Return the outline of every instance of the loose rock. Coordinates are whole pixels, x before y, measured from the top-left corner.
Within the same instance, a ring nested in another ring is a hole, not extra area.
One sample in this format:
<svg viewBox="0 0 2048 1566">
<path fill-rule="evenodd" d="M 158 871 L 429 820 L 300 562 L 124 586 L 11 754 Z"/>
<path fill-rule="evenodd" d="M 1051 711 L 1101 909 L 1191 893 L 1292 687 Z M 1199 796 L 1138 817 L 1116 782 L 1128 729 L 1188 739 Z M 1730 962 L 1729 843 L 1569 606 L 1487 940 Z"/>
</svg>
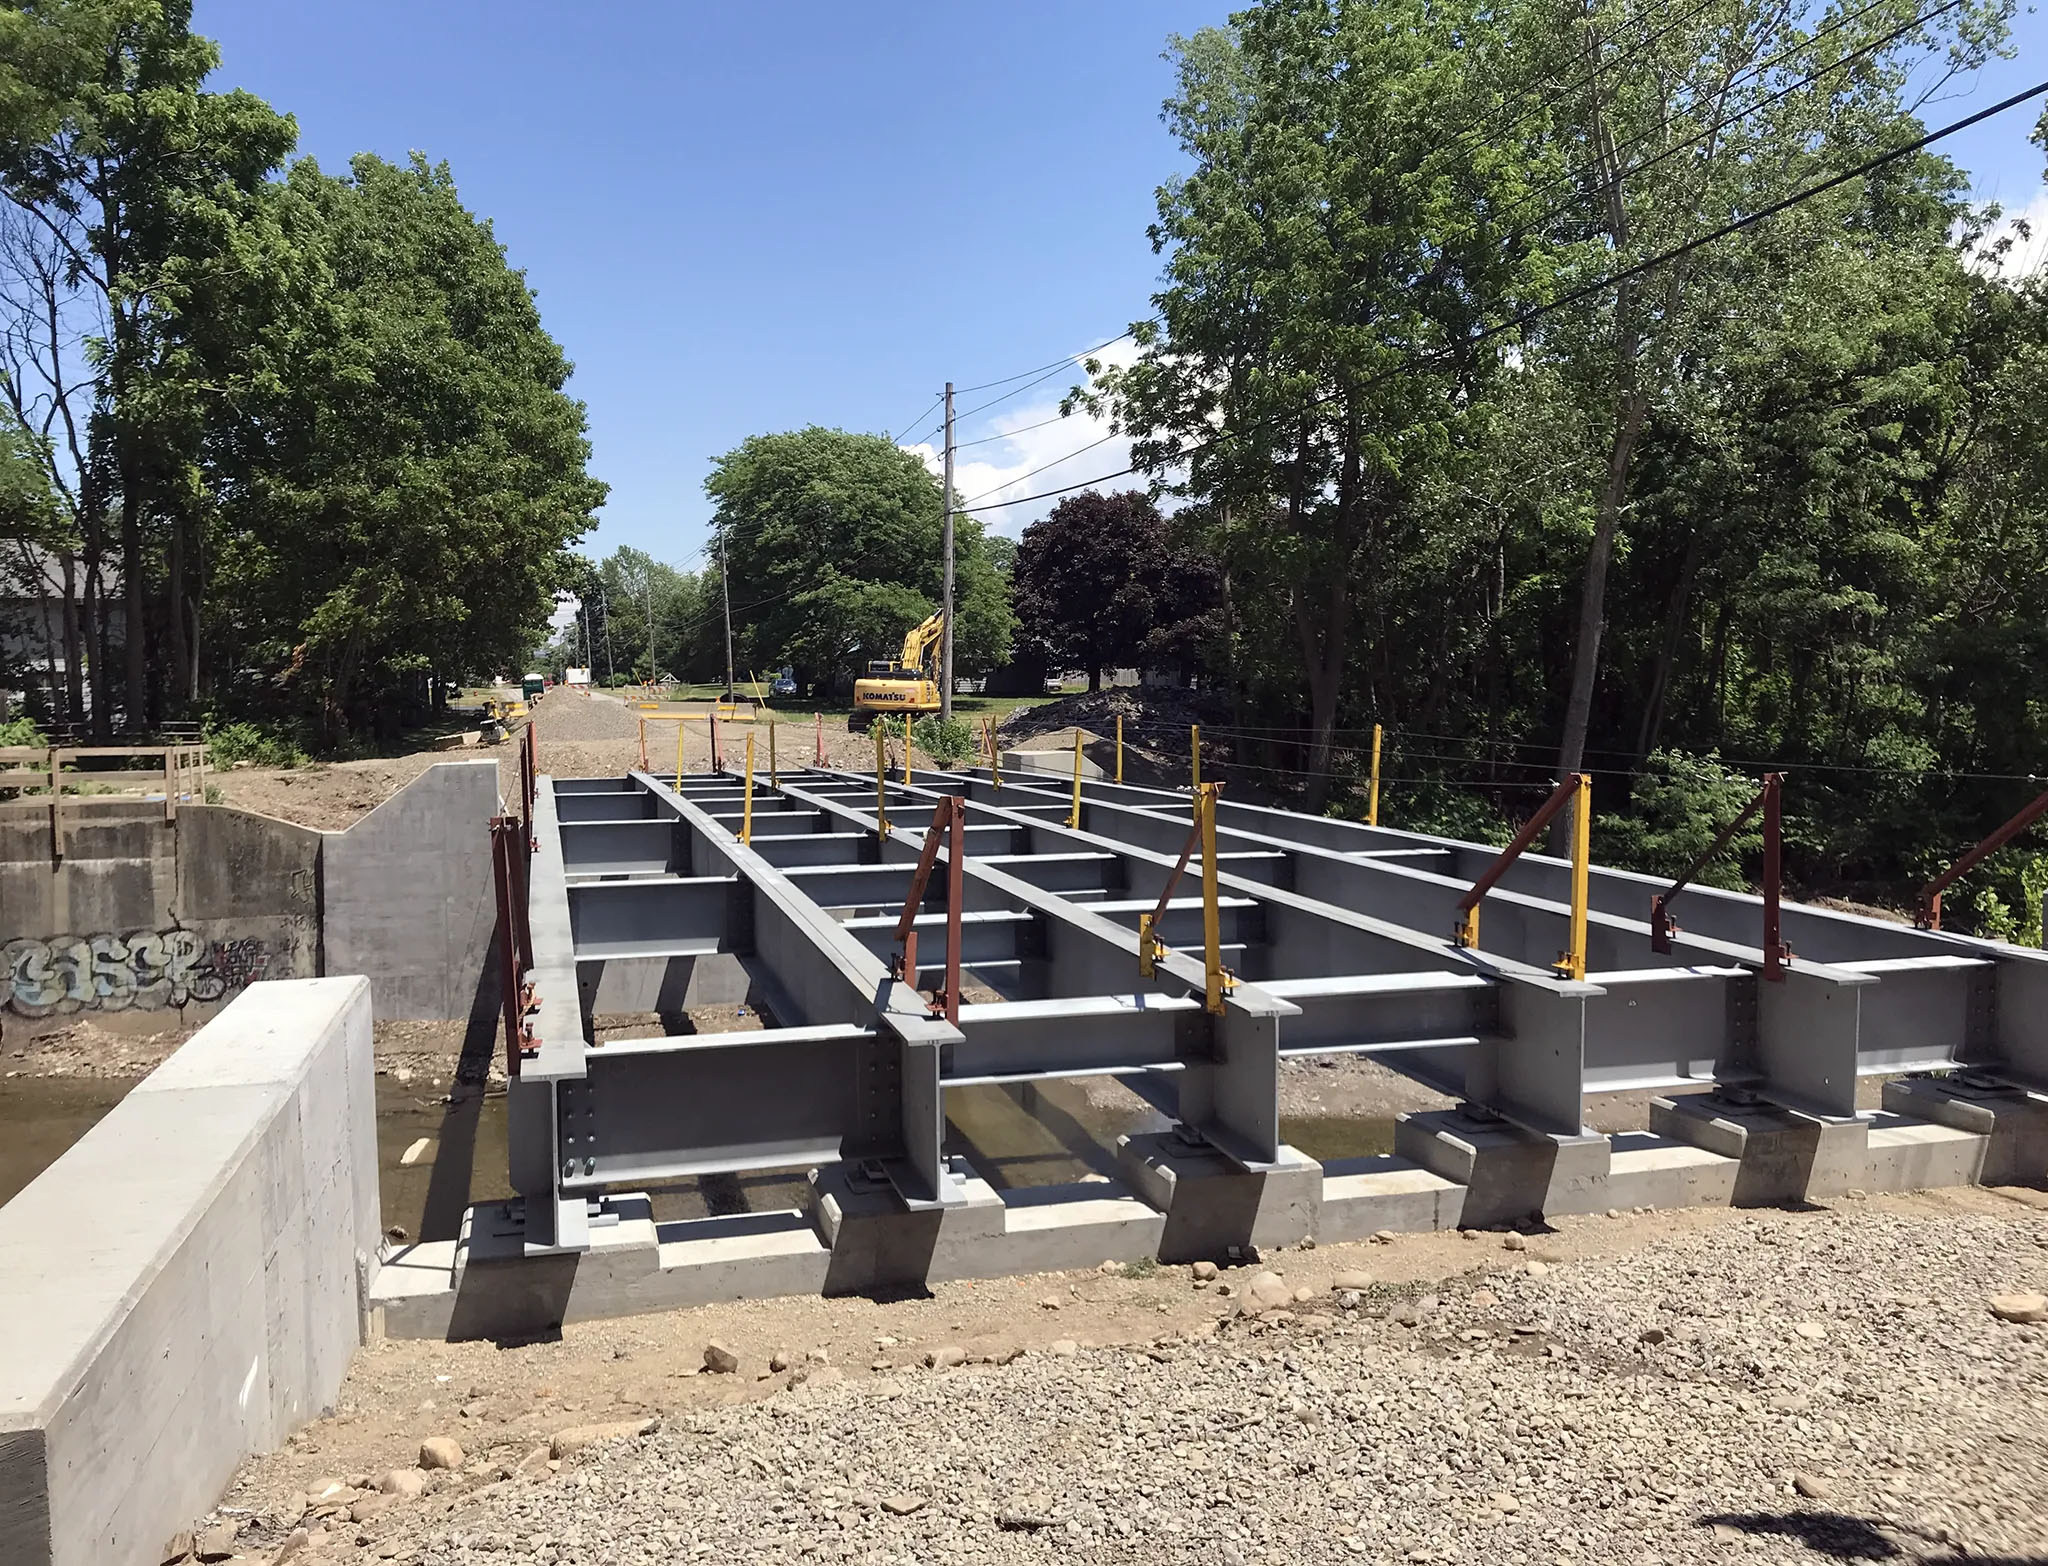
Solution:
<svg viewBox="0 0 2048 1566">
<path fill-rule="evenodd" d="M 599 1442 L 626 1437 L 634 1437 L 650 1434 L 659 1422 L 651 1417 L 642 1419 L 589 1424 L 567 1428 L 554 1434 L 549 1445 L 550 1456 L 558 1460 Z"/>
<path fill-rule="evenodd" d="M 2018 1324 L 2040 1323 L 2048 1320 L 2048 1297 L 2038 1293 L 2012 1293 L 1992 1296 L 1989 1302 L 1991 1313 L 2001 1321 Z"/>
<path fill-rule="evenodd" d="M 897 1516 L 909 1516 L 921 1511 L 926 1504 L 925 1498 L 905 1491 L 883 1497 L 880 1503 L 883 1510 Z"/>
<path fill-rule="evenodd" d="M 460 1444 L 450 1437 L 436 1436 L 423 1440 L 419 1449 L 418 1466 L 424 1470 L 442 1469 L 447 1470 L 459 1470 L 463 1463 L 465 1454 Z"/>
<path fill-rule="evenodd" d="M 1792 1483 L 1794 1489 L 1800 1496 L 1810 1499 L 1820 1500 L 1827 1499 L 1832 1493 L 1832 1485 L 1821 1477 L 1802 1472 L 1794 1475 Z"/>
<path fill-rule="evenodd" d="M 379 1481 L 377 1487 L 382 1493 L 403 1498 L 416 1498 L 424 1493 L 427 1480 L 426 1472 L 417 1467 L 388 1470 Z"/>
<path fill-rule="evenodd" d="M 736 1353 L 721 1343 L 714 1341 L 705 1344 L 702 1353 L 702 1363 L 705 1370 L 718 1374 L 732 1374 L 738 1371 L 740 1362 Z"/>
</svg>

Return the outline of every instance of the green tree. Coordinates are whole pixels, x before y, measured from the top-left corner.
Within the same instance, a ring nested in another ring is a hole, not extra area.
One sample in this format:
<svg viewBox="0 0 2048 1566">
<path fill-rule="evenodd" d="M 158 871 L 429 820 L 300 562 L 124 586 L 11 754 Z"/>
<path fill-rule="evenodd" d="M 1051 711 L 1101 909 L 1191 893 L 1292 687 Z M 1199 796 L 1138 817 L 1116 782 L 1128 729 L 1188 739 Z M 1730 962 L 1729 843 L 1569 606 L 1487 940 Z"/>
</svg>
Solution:
<svg viewBox="0 0 2048 1566">
<path fill-rule="evenodd" d="M 1178 83 L 1165 115 L 1193 169 L 1160 188 L 1152 243 L 1167 256 L 1156 322 L 1135 329 L 1141 356 L 1129 368 L 1099 372 L 1104 401 L 1135 440 L 1134 462 L 1158 474 L 1186 464 L 1179 490 L 1205 503 L 1211 552 L 1230 583 L 1233 612 L 1257 624 L 1250 639 L 1271 656 L 1288 647 L 1309 698 L 1311 799 L 1322 795 L 1356 635 L 1360 592 L 1371 594 L 1389 523 L 1436 468 L 1493 366 L 1487 354 L 1447 354 L 1525 277 L 1527 243 L 1506 245 L 1491 215 L 1521 202 L 1542 170 L 1478 135 L 1446 134 L 1446 124 L 1477 115 L 1499 87 L 1512 38 L 1473 9 L 1321 0 L 1273 0 L 1173 45 Z M 1441 374 L 1417 373 L 1417 356 L 1441 360 Z"/>
<path fill-rule="evenodd" d="M 147 724 L 153 672 L 172 702 L 189 699 L 195 687 L 208 503 L 202 449 L 211 408 L 247 387 L 248 309 L 272 297 L 277 268 L 261 233 L 267 180 L 293 147 L 295 126 L 252 95 L 200 90 L 219 58 L 213 43 L 191 32 L 189 0 L 11 0 L 0 7 L 0 190 L 15 217 L 0 233 L 8 397 L 20 422 L 44 441 L 51 478 L 73 516 L 76 548 L 61 561 L 66 576 L 83 575 L 95 723 L 103 729 L 118 704 L 132 728 Z M 123 663 L 118 695 L 112 678 L 113 616 L 103 598 L 114 578 L 120 583 Z"/>
<path fill-rule="evenodd" d="M 744 659 L 754 668 L 793 664 L 804 682 L 849 680 L 868 659 L 894 656 L 906 631 L 933 611 L 941 595 L 943 506 L 939 484 L 917 458 L 882 438 L 813 426 L 799 431 L 752 437 L 715 461 L 706 485 L 727 550 L 734 626 Z M 956 578 L 955 668 L 962 677 L 990 668 L 1007 657 L 1015 627 L 1006 580 L 991 562 L 979 520 L 958 513 L 955 526 Z"/>
<path fill-rule="evenodd" d="M 516 668 L 541 641 L 558 586 L 575 578 L 567 547 L 587 529 L 605 488 L 588 476 L 583 406 L 563 392 L 570 365 L 541 325 L 532 294 L 489 229 L 461 206 L 450 172 L 417 156 L 403 167 L 363 154 L 345 179 L 326 176 L 308 159 L 293 166 L 282 194 L 282 226 L 302 249 L 315 286 L 304 308 L 280 324 L 263 345 L 269 374 L 224 446 L 222 577 L 234 590 L 221 596 L 217 636 L 258 666 L 277 668 L 332 741 L 370 724 L 389 729 L 395 705 L 422 694 L 429 674 L 461 680 Z"/>
</svg>

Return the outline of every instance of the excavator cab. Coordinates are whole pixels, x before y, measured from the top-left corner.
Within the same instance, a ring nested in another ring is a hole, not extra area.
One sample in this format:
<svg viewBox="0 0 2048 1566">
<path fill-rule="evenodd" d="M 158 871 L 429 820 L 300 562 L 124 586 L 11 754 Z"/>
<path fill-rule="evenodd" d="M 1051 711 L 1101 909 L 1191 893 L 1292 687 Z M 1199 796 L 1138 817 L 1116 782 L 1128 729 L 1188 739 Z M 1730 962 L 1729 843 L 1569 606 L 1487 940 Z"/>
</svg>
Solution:
<svg viewBox="0 0 2048 1566">
<path fill-rule="evenodd" d="M 898 660 L 869 660 L 866 676 L 856 681 L 849 729 L 858 732 L 870 726 L 877 715 L 906 715 L 912 718 L 937 713 L 941 707 L 937 668 L 945 620 L 943 611 L 931 615 L 906 634 Z"/>
</svg>

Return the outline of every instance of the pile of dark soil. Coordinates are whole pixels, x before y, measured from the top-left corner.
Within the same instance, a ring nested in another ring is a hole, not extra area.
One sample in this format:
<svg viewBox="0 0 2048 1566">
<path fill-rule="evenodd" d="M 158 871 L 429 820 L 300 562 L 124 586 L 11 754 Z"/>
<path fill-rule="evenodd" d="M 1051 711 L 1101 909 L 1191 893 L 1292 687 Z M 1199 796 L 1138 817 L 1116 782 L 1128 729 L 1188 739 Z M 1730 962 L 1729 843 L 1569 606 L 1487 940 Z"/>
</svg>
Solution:
<svg viewBox="0 0 2048 1566">
<path fill-rule="evenodd" d="M 1117 716 L 1123 716 L 1126 743 L 1152 745 L 1185 753 L 1190 725 L 1227 723 L 1229 708 L 1224 698 L 1216 693 L 1167 687 L 1122 686 L 1071 696 L 1037 706 L 1016 709 L 1001 722 L 999 733 L 1005 741 L 1014 742 L 1077 727 L 1106 738 L 1113 733 Z"/>
</svg>

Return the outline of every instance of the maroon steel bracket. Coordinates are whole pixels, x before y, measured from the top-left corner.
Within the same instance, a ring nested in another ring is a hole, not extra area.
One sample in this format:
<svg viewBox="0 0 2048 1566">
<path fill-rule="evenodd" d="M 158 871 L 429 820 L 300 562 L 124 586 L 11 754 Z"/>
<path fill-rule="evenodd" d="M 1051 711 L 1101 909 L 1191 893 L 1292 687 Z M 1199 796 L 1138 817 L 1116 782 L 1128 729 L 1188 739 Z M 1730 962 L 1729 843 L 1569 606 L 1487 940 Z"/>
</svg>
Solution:
<svg viewBox="0 0 2048 1566">
<path fill-rule="evenodd" d="M 1924 887 L 1916 903 L 1915 926 L 1922 929 L 1937 930 L 1941 929 L 1941 897 L 1946 888 L 2039 819 L 2048 809 L 2048 792 L 2043 792 Z"/>
<path fill-rule="evenodd" d="M 891 962 L 892 975 L 915 990 L 918 985 L 917 944 L 914 923 L 932 874 L 942 838 L 946 845 L 946 954 L 942 984 L 933 991 L 929 1014 L 958 1026 L 960 985 L 961 915 L 964 892 L 965 806 L 963 798 L 949 794 L 937 802 L 894 936 L 899 950 Z"/>
<path fill-rule="evenodd" d="M 1564 779 L 1540 808 L 1522 827 L 1456 905 L 1458 922 L 1453 936 L 1460 947 L 1477 946 L 1477 909 L 1483 899 L 1556 816 L 1571 802 L 1585 782 L 1584 774 L 1574 773 Z"/>
<path fill-rule="evenodd" d="M 1781 900 L 1782 896 L 1780 814 L 1782 773 L 1765 774 L 1760 790 L 1665 891 L 1653 896 L 1650 922 L 1652 950 L 1664 955 L 1672 952 L 1671 937 L 1680 928 L 1670 914 L 1670 904 L 1761 809 L 1763 820 L 1763 977 L 1779 982 L 1793 953 L 1782 940 Z"/>
<path fill-rule="evenodd" d="M 508 1078 L 519 1077 L 521 1061 L 538 1050 L 532 1019 L 539 1008 L 533 987 L 522 977 L 531 964 L 524 884 L 526 828 L 517 817 L 502 816 L 489 819 L 498 920 L 496 933 Z"/>
</svg>

